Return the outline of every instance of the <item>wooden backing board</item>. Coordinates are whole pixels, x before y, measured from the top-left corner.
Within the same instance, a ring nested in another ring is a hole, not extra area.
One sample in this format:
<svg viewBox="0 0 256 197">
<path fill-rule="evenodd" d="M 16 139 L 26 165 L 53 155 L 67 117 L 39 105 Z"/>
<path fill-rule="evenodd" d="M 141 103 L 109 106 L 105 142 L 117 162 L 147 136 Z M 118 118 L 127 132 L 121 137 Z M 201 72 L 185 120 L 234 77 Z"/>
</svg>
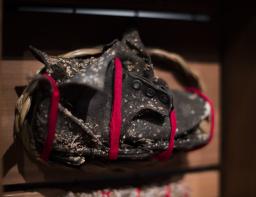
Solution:
<svg viewBox="0 0 256 197">
<path fill-rule="evenodd" d="M 3 0 L 0 0 L 0 61 L 2 57 L 2 38 L 3 32 L 2 34 L 3 30 L 2 31 L 3 27 Z"/>
<path fill-rule="evenodd" d="M 33 76 L 37 69 L 43 65 L 35 61 L 25 60 L 27 61 L 2 61 L 0 64 L 0 77 L 2 81 L 0 85 L 1 98 L 0 99 L 0 108 L 1 112 L 0 121 L 0 138 L 1 136 L 0 152 L 1 158 L 13 141 L 12 135 L 13 133 L 14 108 L 17 97 L 14 88 L 17 85 L 25 85 L 29 77 Z M 212 143 L 206 147 L 202 149 L 188 153 L 188 165 L 185 167 L 191 168 L 200 166 L 219 165 L 219 111 L 220 107 L 219 96 L 219 82 L 220 72 L 218 64 L 211 63 L 207 63 L 203 64 L 194 62 L 190 64 L 193 70 L 199 74 L 206 87 L 205 90 L 206 94 L 213 100 L 216 110 L 216 134 Z M 23 183 L 25 182 L 24 178 L 18 173 L 17 167 L 13 167 L 12 169 L 3 180 L 3 184 L 8 184 Z M 157 75 L 167 80 L 173 88 L 172 78 L 169 74 L 162 71 L 157 71 Z M 28 176 L 34 176 L 40 180 L 44 180 L 44 176 L 40 178 L 40 173 L 38 173 L 36 167 L 35 169 L 31 168 L 29 172 Z"/>
<path fill-rule="evenodd" d="M 227 132 L 223 132 L 222 147 L 222 173 L 221 171 L 222 188 L 221 195 L 224 197 L 256 196 L 256 160 L 255 147 L 256 131 L 255 127 L 256 119 L 255 113 L 256 107 L 256 61 L 255 57 L 256 45 L 256 22 L 255 13 L 252 9 L 244 9 L 242 13 L 238 6 L 231 11 L 223 21 L 224 32 L 227 40 L 222 64 L 223 78 L 222 84 L 223 90 L 223 94 L 222 98 L 223 104 L 223 128 Z M 226 9 L 223 12 L 230 9 L 226 5 Z M 245 3 L 243 2 L 237 1 L 242 5 Z M 247 4 L 248 8 L 251 6 Z"/>
</svg>

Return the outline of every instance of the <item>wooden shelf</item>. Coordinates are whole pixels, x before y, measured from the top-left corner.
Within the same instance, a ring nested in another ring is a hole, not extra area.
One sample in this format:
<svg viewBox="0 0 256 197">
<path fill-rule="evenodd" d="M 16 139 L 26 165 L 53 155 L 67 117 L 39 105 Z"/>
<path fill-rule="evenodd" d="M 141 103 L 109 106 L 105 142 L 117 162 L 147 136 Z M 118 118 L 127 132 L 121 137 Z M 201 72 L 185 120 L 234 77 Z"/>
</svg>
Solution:
<svg viewBox="0 0 256 197">
<path fill-rule="evenodd" d="M 211 172 L 197 173 L 187 174 L 179 183 L 183 185 L 188 191 L 190 193 L 190 197 L 218 197 L 219 191 L 220 190 L 219 185 L 219 172 L 217 171 L 209 171 Z M 65 194 L 65 191 L 58 189 L 51 189 L 47 188 L 43 190 L 42 189 L 41 193 L 36 191 L 32 192 L 24 192 L 20 191 L 14 192 L 7 192 L 3 194 L 3 197 L 26 197 L 24 196 L 32 197 L 36 197 L 49 196 L 47 197 L 55 196 L 59 196 Z"/>
</svg>

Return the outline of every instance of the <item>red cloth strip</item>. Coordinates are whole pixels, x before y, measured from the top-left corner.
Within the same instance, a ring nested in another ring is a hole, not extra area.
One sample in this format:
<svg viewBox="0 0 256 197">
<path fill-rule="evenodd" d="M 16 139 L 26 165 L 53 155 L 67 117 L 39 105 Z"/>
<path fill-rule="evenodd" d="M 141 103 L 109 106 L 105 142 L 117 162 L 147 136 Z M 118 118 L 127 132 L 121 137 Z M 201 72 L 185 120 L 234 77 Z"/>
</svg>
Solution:
<svg viewBox="0 0 256 197">
<path fill-rule="evenodd" d="M 122 64 L 120 59 L 119 58 L 115 58 L 114 63 L 115 67 L 114 80 L 114 89 L 113 96 L 112 113 L 110 123 L 110 142 L 109 159 L 112 160 L 116 160 L 118 156 L 119 144 L 120 140 L 120 136 L 122 124 L 122 111 L 121 113 L 122 107 Z"/>
<path fill-rule="evenodd" d="M 136 193 L 136 197 L 140 197 L 141 192 L 141 188 L 138 187 L 135 189 Z"/>
<path fill-rule="evenodd" d="M 209 143 L 210 143 L 213 138 L 214 134 L 214 106 L 212 101 L 198 89 L 193 87 L 189 87 L 188 86 L 187 91 L 190 92 L 197 94 L 200 97 L 205 101 L 209 103 L 210 107 L 210 125 L 211 123 L 210 128 L 210 133 L 206 143 L 198 147 L 196 147 L 196 149 L 201 147 Z"/>
<path fill-rule="evenodd" d="M 111 191 L 101 191 L 101 193 L 102 197 L 110 197 Z"/>
<path fill-rule="evenodd" d="M 59 95 L 59 91 L 56 83 L 54 79 L 50 76 L 46 74 L 43 74 L 43 75 L 49 82 L 51 86 L 52 90 L 51 100 L 49 113 L 48 116 L 48 126 L 47 137 L 41 154 L 41 158 L 45 161 L 48 161 L 52 147 L 55 135 L 56 129 L 57 120 L 58 114 L 58 105 L 60 96 Z"/>
<path fill-rule="evenodd" d="M 171 185 L 167 185 L 165 188 L 165 189 L 166 190 L 165 197 L 171 197 L 172 196 L 171 193 Z"/>
<path fill-rule="evenodd" d="M 176 114 L 174 109 L 173 108 L 170 112 L 169 117 L 170 115 L 170 127 L 171 127 L 169 143 L 167 150 L 166 150 L 162 152 L 156 156 L 156 159 L 161 160 L 168 160 L 172 154 L 174 145 L 174 139 L 176 132 L 177 125 L 176 120 Z"/>
</svg>

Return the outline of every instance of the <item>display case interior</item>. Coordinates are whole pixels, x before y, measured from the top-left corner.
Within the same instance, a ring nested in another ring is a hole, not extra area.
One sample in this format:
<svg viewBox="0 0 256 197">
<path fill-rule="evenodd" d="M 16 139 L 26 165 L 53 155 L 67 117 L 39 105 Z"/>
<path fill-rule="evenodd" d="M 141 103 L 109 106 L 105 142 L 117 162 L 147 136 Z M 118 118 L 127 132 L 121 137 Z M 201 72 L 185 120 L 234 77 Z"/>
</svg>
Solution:
<svg viewBox="0 0 256 197">
<path fill-rule="evenodd" d="M 13 133 L 14 111 L 17 98 L 15 91 L 15 86 L 27 85 L 28 79 L 43 65 L 34 59 L 28 49 L 28 45 L 34 45 L 52 55 L 61 54 L 75 49 L 106 44 L 116 38 L 120 39 L 123 33 L 132 28 L 138 30 L 145 45 L 151 47 L 162 48 L 179 54 L 186 59 L 191 70 L 199 76 L 203 84 L 204 92 L 212 99 L 215 109 L 215 135 L 212 142 L 204 148 L 190 152 L 178 154 L 169 161 L 153 167 L 146 162 L 139 164 L 125 172 L 116 170 L 115 175 L 101 171 L 93 172 L 88 169 L 84 172 L 74 170 L 64 166 L 60 167 L 51 166 L 47 167 L 35 165 L 22 149 L 12 152 L 13 160 L 3 160 L 4 171 L 10 170 L 3 178 L 4 195 L 23 196 L 51 196 L 62 195 L 68 190 L 81 191 L 81 186 L 90 189 L 98 189 L 106 187 L 123 187 L 129 185 L 142 186 L 150 179 L 163 180 L 168 174 L 173 184 L 179 182 L 187 187 L 192 196 L 218 196 L 220 191 L 220 125 L 221 121 L 220 112 L 221 107 L 220 94 L 221 71 L 218 50 L 218 39 L 216 17 L 217 12 L 214 1 L 209 4 L 202 1 L 180 3 L 176 1 L 160 1 L 153 6 L 151 1 L 140 1 L 136 3 L 129 1 L 118 2 L 114 1 L 107 3 L 103 1 L 60 1 L 32 1 L 26 0 L 14 1 L 4 1 L 3 24 L 3 43 L 2 52 L 4 60 L 0 62 L 0 77 L 2 81 L 0 85 L 1 92 L 4 92 L 0 101 L 1 119 L 0 123 L 1 147 L 1 158 L 13 142 Z M 183 89 L 170 73 L 164 68 L 157 68 L 155 74 L 167 81 L 168 85 L 177 89 Z M 16 158 L 18 164 L 13 165 Z"/>
</svg>

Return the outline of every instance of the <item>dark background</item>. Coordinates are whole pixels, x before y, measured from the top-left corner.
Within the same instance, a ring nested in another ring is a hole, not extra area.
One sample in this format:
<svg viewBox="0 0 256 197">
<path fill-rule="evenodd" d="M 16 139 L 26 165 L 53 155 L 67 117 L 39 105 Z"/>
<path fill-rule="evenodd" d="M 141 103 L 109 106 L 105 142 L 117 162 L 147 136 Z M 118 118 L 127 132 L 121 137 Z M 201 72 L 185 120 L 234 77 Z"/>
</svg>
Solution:
<svg viewBox="0 0 256 197">
<path fill-rule="evenodd" d="M 107 43 L 116 38 L 120 38 L 124 32 L 132 28 L 138 29 L 146 46 L 155 46 L 168 49 L 185 55 L 193 59 L 197 58 L 205 60 L 216 60 L 216 55 L 218 43 L 216 21 L 218 13 L 216 1 L 206 1 L 199 0 L 193 1 L 185 0 L 181 1 L 153 0 L 138 0 L 134 1 L 128 0 L 113 1 L 77 0 L 70 1 L 66 0 L 9 0 L 4 2 L 3 30 L 3 57 L 7 59 L 19 58 L 26 55 L 27 47 L 28 43 L 46 51 L 54 53 L 89 46 L 94 46 L 100 43 Z M 127 11 L 134 16 L 126 17 L 121 15 Z M 143 13 L 148 11 L 151 18 L 143 17 Z M 113 13 L 100 15 L 102 11 L 112 12 Z M 96 12 L 92 14 L 88 14 L 88 10 Z M 115 13 L 120 10 L 121 13 Z"/>
</svg>

